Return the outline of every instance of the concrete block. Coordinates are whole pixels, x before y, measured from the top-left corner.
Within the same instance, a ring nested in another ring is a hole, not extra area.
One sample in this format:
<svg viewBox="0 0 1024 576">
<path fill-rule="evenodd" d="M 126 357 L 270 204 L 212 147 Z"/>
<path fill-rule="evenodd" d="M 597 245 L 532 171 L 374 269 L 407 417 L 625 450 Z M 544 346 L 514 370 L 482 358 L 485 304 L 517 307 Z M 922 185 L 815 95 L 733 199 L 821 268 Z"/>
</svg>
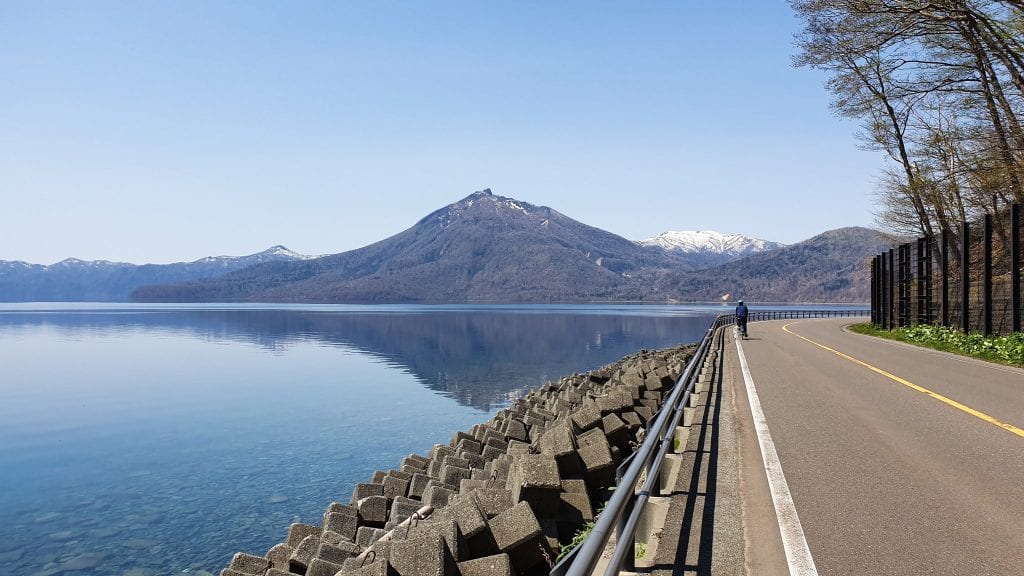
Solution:
<svg viewBox="0 0 1024 576">
<path fill-rule="evenodd" d="M 633 431 L 641 427 L 644 423 L 634 410 L 628 410 L 621 413 L 620 417 L 630 431 Z"/>
<path fill-rule="evenodd" d="M 439 508 L 447 505 L 449 500 L 456 492 L 437 483 L 431 483 L 424 491 L 422 497 L 422 504 L 431 506 L 435 508 Z"/>
<path fill-rule="evenodd" d="M 505 436 L 510 440 L 517 440 L 521 442 L 528 442 L 529 438 L 527 432 L 526 424 L 522 421 L 517 419 L 513 419 L 509 421 Z"/>
<path fill-rule="evenodd" d="M 563 479 L 561 483 L 562 489 L 563 492 L 578 493 L 586 493 L 587 491 L 585 481 L 581 479 Z"/>
<path fill-rule="evenodd" d="M 607 442 L 593 444 L 579 448 L 579 455 L 586 471 L 585 476 L 588 488 L 592 491 L 612 485 L 615 479 L 615 469 L 614 460 L 609 446 Z"/>
<path fill-rule="evenodd" d="M 401 465 L 413 468 L 418 471 L 422 471 L 426 469 L 426 466 L 429 461 L 429 459 L 423 456 L 415 454 L 411 454 L 404 459 Z"/>
<path fill-rule="evenodd" d="M 559 495 L 559 502 L 557 520 L 561 522 L 573 523 L 578 526 L 583 523 L 594 519 L 593 512 L 590 499 L 587 493 L 585 492 L 564 492 Z"/>
<path fill-rule="evenodd" d="M 243 553 L 236 553 L 232 558 L 228 568 L 246 574 L 259 575 L 263 575 L 265 571 L 271 567 L 271 561 L 264 557 Z"/>
<path fill-rule="evenodd" d="M 608 441 L 607 437 L 601 428 L 595 428 L 586 431 L 580 434 L 576 437 L 576 441 L 578 448 L 582 448 L 588 446 L 596 444 L 602 444 L 607 445 Z"/>
<path fill-rule="evenodd" d="M 374 472 L 371 482 L 377 484 L 381 484 L 386 474 L 386 472 L 378 470 Z"/>
<path fill-rule="evenodd" d="M 441 466 L 440 473 L 438 478 L 442 483 L 451 485 L 458 486 L 462 479 L 468 479 L 472 477 L 472 472 L 468 465 L 464 467 L 454 464 L 445 464 Z M 455 459 L 465 463 L 466 461 L 462 459 Z"/>
<path fill-rule="evenodd" d="M 471 493 L 460 493 L 450 499 L 447 507 L 458 526 L 460 533 L 466 538 L 470 538 L 487 528 L 487 524 L 485 515 L 477 501 L 475 494 Z"/>
<path fill-rule="evenodd" d="M 321 542 L 319 547 L 313 557 L 321 559 L 339 565 L 339 570 L 341 564 L 348 558 L 358 555 L 363 550 L 355 542 L 342 541 L 337 545 Z"/>
<path fill-rule="evenodd" d="M 321 532 L 321 527 L 302 523 L 294 523 L 290 525 L 285 543 L 289 546 L 293 548 L 297 547 L 304 538 L 311 535 L 319 535 Z"/>
<path fill-rule="evenodd" d="M 610 413 L 602 418 L 601 426 L 610 444 L 621 445 L 624 438 L 626 438 L 627 427 L 624 421 L 615 413 Z"/>
<path fill-rule="evenodd" d="M 476 489 L 487 487 L 490 482 L 489 479 L 464 479 L 460 481 L 458 492 L 460 494 L 464 494 Z M 476 471 L 474 471 L 474 475 L 476 475 Z"/>
<path fill-rule="evenodd" d="M 509 455 L 518 455 L 525 454 L 530 452 L 530 447 L 529 443 L 520 441 L 519 440 L 511 439 L 509 442 L 509 447 L 507 453 Z"/>
<path fill-rule="evenodd" d="M 507 447 L 507 441 L 505 435 L 501 432 L 495 429 L 487 428 L 484 432 L 482 441 L 484 445 L 490 445 L 503 450 Z"/>
<path fill-rule="evenodd" d="M 500 551 L 507 552 L 524 543 L 539 536 L 542 532 L 540 525 L 532 509 L 524 502 L 520 502 L 488 522 L 491 533 Z"/>
<path fill-rule="evenodd" d="M 482 443 L 474 437 L 467 438 L 463 438 L 457 443 L 456 448 L 457 453 L 461 451 L 479 455 L 482 449 Z"/>
<path fill-rule="evenodd" d="M 324 530 L 320 536 L 321 541 L 334 546 L 342 546 L 353 541 L 339 533 L 329 530 Z"/>
<path fill-rule="evenodd" d="M 575 453 L 575 448 L 571 426 L 568 421 L 562 421 L 557 425 L 550 427 L 540 438 L 538 444 L 542 452 L 556 458 L 562 457 Z"/>
<path fill-rule="evenodd" d="M 334 563 L 318 558 L 314 558 L 307 569 L 306 576 L 333 576 L 342 569 L 342 565 Z"/>
<path fill-rule="evenodd" d="M 688 398 L 687 406 L 691 408 L 697 408 L 700 404 L 701 398 L 701 394 L 691 393 Z"/>
<path fill-rule="evenodd" d="M 449 455 L 454 456 L 456 452 L 454 448 L 451 446 L 440 444 L 435 444 L 432 448 L 429 457 L 430 460 L 435 461 L 442 462 L 445 456 Z"/>
<path fill-rule="evenodd" d="M 358 507 L 359 519 L 361 523 L 368 526 L 379 527 L 383 526 L 387 519 L 389 501 L 387 497 L 380 495 L 367 497 L 358 501 Z M 354 529 L 352 538 L 353 542 L 355 538 L 355 531 Z"/>
<path fill-rule="evenodd" d="M 512 494 L 513 502 L 528 502 L 535 512 L 540 515 L 546 514 L 553 514 L 557 511 L 558 495 L 561 490 L 561 481 L 557 462 L 553 457 L 545 454 L 526 454 L 517 457 L 514 461 L 512 470 L 509 475 L 507 482 L 507 487 Z"/>
<path fill-rule="evenodd" d="M 578 429 L 583 431 L 591 429 L 595 427 L 599 424 L 601 417 L 601 411 L 593 400 L 589 399 L 584 401 L 583 405 L 571 415 L 571 419 Z"/>
<path fill-rule="evenodd" d="M 650 421 L 653 416 L 655 411 L 646 406 L 640 406 L 634 407 L 634 411 L 641 419 L 645 424 Z"/>
<path fill-rule="evenodd" d="M 457 450 L 460 442 L 463 440 L 476 441 L 476 437 L 470 433 L 465 432 L 461 431 L 457 431 L 452 438 L 449 445 Z"/>
<path fill-rule="evenodd" d="M 409 517 L 423 506 L 422 502 L 408 498 L 398 497 L 392 503 L 388 518 L 395 522 L 400 522 Z"/>
<path fill-rule="evenodd" d="M 399 470 L 392 469 L 387 472 L 387 477 L 393 477 L 408 481 L 412 478 L 412 473 L 406 472 Z"/>
<path fill-rule="evenodd" d="M 444 540 L 456 561 L 460 561 L 469 559 L 466 539 L 459 529 L 457 523 L 452 515 L 449 513 L 432 516 L 426 521 L 420 523 L 410 531 L 409 539 L 420 538 L 427 535 L 440 535 Z"/>
<path fill-rule="evenodd" d="M 268 570 L 265 574 L 265 576 L 296 576 L 285 569 L 280 569 L 275 567 Z"/>
<path fill-rule="evenodd" d="M 358 514 L 357 508 L 353 505 L 336 502 L 332 502 L 328 507 L 325 513 L 325 518 L 327 513 L 341 513 L 353 516 L 357 516 Z"/>
<path fill-rule="evenodd" d="M 458 568 L 461 576 L 515 576 L 508 554 L 497 554 L 458 563 Z"/>
<path fill-rule="evenodd" d="M 389 557 L 389 564 L 399 576 L 458 576 L 458 568 L 453 555 L 443 537 L 439 535 L 429 535 L 421 538 L 416 538 L 393 543 Z"/>
<path fill-rule="evenodd" d="M 492 487 L 483 489 L 479 489 L 473 492 L 480 509 L 488 519 L 493 518 L 510 509 L 513 505 L 511 493 L 506 488 Z"/>
<path fill-rule="evenodd" d="M 423 473 L 417 473 L 412 476 L 408 490 L 408 497 L 417 499 L 421 498 L 423 491 L 432 479 L 430 476 Z"/>
<path fill-rule="evenodd" d="M 347 513 L 341 512 L 328 512 L 325 518 L 324 523 L 325 530 L 337 533 L 349 540 L 354 540 L 357 528 L 359 523 L 358 516 L 353 516 Z"/>
<path fill-rule="evenodd" d="M 319 536 L 311 536 L 304 538 L 294 550 L 292 554 L 289 558 L 289 571 L 298 574 L 305 574 L 315 554 L 318 550 L 321 543 Z"/>
<path fill-rule="evenodd" d="M 695 412 L 695 409 L 691 407 L 684 407 L 683 410 L 682 426 L 692 426 Z"/>
<path fill-rule="evenodd" d="M 383 495 L 383 487 L 381 484 L 373 483 L 358 483 L 354 488 L 350 503 L 354 504 L 358 501 L 369 496 L 379 495 Z"/>
<path fill-rule="evenodd" d="M 459 449 L 458 454 L 459 458 L 465 460 L 471 469 L 482 469 L 489 460 L 480 454 L 463 449 Z"/>
<path fill-rule="evenodd" d="M 274 546 L 267 552 L 266 557 L 270 562 L 271 567 L 286 570 L 288 569 L 288 560 L 294 549 L 286 544 L 281 543 Z"/>
<path fill-rule="evenodd" d="M 225 568 L 220 572 L 220 576 L 253 576 L 252 574 L 241 572 L 240 571 L 228 568 Z M 40 574 L 47 574 L 45 571 Z"/>
<path fill-rule="evenodd" d="M 386 533 L 384 529 L 365 526 L 361 526 L 358 528 L 355 542 L 358 547 L 364 549 L 368 547 L 375 542 Z"/>
<path fill-rule="evenodd" d="M 514 570 L 519 574 L 529 573 L 536 566 L 548 567 L 547 562 L 553 563 L 555 555 L 550 543 L 557 540 L 551 539 L 543 526 L 526 503 L 520 503 L 489 522 L 490 532 L 499 551 L 507 553 Z M 554 523 L 545 521 L 544 524 L 551 526 L 548 532 L 555 531 Z"/>
<path fill-rule="evenodd" d="M 383 491 L 383 495 L 390 500 L 392 500 L 398 496 L 407 496 L 409 484 L 409 480 L 389 475 L 384 478 L 382 482 Z"/>
</svg>

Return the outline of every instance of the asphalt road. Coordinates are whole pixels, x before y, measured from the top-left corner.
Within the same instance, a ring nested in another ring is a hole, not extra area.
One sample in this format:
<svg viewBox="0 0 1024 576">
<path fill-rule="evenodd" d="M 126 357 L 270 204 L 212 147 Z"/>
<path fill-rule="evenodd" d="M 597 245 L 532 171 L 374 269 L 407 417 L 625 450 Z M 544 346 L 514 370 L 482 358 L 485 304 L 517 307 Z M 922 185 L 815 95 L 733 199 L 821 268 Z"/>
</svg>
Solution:
<svg viewBox="0 0 1024 576">
<path fill-rule="evenodd" d="M 846 332 L 842 329 L 851 319 L 762 322 L 750 324 L 750 338 L 741 343 L 808 547 L 819 574 L 894 575 L 964 574 L 1024 575 L 1024 435 L 1024 370 L 1003 367 Z M 788 570 L 737 357 L 736 346 L 729 338 L 726 383 L 733 386 L 739 432 L 740 478 L 746 542 L 745 563 L 750 574 L 788 574 Z M 783 330 L 791 331 L 905 380 L 904 384 Z M 915 385 L 962 405 L 957 408 L 907 384 Z"/>
</svg>

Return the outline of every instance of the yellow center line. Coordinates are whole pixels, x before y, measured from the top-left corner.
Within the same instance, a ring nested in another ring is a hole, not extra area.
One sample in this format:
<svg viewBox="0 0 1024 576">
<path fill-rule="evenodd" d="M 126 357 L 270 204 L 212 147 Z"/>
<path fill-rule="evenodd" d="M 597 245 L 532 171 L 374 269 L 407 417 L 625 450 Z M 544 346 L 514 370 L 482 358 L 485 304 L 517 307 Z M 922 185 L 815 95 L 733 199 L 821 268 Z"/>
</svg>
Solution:
<svg viewBox="0 0 1024 576">
<path fill-rule="evenodd" d="M 875 372 L 912 389 L 927 395 L 946 404 L 1024 438 L 1024 430 L 1008 423 L 1003 422 L 984 413 L 971 408 L 962 404 L 943 395 L 920 386 L 881 369 L 789 330 L 789 326 L 796 325 L 797 321 L 782 326 L 783 331 L 793 335 L 820 348 L 833 353 L 845 359 Z"/>
</svg>

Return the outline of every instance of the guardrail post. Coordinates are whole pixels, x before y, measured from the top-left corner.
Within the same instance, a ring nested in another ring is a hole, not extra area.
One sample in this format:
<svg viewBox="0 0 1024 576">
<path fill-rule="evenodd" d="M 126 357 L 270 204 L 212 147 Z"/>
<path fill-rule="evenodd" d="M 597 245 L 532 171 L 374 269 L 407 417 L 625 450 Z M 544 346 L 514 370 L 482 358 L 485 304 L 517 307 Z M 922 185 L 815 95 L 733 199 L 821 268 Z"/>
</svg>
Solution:
<svg viewBox="0 0 1024 576">
<path fill-rule="evenodd" d="M 992 304 L 992 253 L 993 219 L 992 214 L 986 212 L 984 222 L 984 253 L 983 276 L 983 332 L 986 336 L 992 334 L 993 323 L 992 312 L 993 307 Z"/>
<path fill-rule="evenodd" d="M 970 323 L 969 316 L 970 308 L 969 304 L 970 288 L 970 227 L 969 223 L 965 222 L 962 224 L 961 237 L 961 329 L 964 333 L 970 332 Z"/>
</svg>

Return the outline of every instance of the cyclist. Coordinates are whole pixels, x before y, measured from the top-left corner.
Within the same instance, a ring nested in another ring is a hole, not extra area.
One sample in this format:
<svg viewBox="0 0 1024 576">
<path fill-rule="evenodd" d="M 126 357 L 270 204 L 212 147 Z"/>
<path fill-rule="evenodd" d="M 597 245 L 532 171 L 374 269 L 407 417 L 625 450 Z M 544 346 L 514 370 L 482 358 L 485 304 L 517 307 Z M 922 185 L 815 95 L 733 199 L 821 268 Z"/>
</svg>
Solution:
<svg viewBox="0 0 1024 576">
<path fill-rule="evenodd" d="M 743 339 L 747 338 L 747 331 L 748 309 L 743 300 L 738 300 L 735 311 L 736 325 Z"/>
</svg>

